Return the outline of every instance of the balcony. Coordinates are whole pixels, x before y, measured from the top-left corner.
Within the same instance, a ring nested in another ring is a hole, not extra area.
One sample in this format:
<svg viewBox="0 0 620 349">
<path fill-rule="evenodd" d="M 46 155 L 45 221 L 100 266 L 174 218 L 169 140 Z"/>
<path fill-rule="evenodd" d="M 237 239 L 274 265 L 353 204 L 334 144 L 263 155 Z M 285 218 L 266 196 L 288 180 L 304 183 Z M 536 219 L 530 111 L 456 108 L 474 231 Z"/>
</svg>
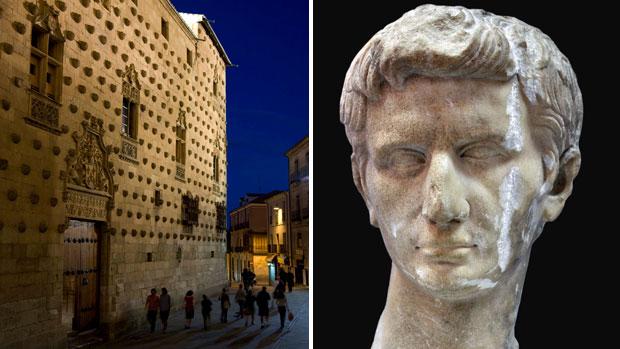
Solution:
<svg viewBox="0 0 620 349">
<path fill-rule="evenodd" d="M 301 216 L 301 212 L 298 210 L 291 212 L 291 221 L 295 222 L 299 221 L 299 223 L 302 219 Z"/>
<path fill-rule="evenodd" d="M 278 253 L 282 254 L 286 253 L 286 249 L 284 244 L 276 245 L 278 244 L 271 244 L 269 245 L 268 246 L 268 252 L 271 253 Z"/>
<path fill-rule="evenodd" d="M 298 183 L 302 181 L 306 181 L 308 180 L 309 172 L 309 168 L 308 166 L 304 166 L 299 169 L 299 171 L 295 171 L 291 173 L 289 173 L 289 183 L 293 184 L 294 183 Z"/>
<path fill-rule="evenodd" d="M 233 225 L 232 228 L 233 231 L 238 230 L 245 229 L 249 228 L 249 222 L 244 222 L 246 223 L 240 223 L 236 225 Z"/>
<path fill-rule="evenodd" d="M 268 249 L 266 248 L 255 247 L 250 249 L 250 252 L 254 254 L 266 254 L 268 253 Z"/>
</svg>

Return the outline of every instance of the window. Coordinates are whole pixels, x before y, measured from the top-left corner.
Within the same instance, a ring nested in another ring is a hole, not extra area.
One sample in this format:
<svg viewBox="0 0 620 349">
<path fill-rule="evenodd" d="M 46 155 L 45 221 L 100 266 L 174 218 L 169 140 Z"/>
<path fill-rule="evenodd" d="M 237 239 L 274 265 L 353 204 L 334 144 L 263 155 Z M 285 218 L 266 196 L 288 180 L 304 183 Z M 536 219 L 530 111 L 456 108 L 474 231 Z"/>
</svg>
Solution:
<svg viewBox="0 0 620 349">
<path fill-rule="evenodd" d="M 189 49 L 187 49 L 187 63 L 190 67 L 193 66 L 193 52 Z"/>
<path fill-rule="evenodd" d="M 137 138 L 140 96 L 140 92 L 141 86 L 138 80 L 138 74 L 133 64 L 129 64 L 122 75 L 123 80 L 122 85 L 122 94 L 123 96 L 121 114 L 121 133 L 127 137 L 135 140 Z M 122 155 L 132 159 L 132 161 L 137 161 L 136 145 L 123 145 L 121 148 L 123 151 Z M 132 150 L 128 153 L 126 152 Z"/>
<path fill-rule="evenodd" d="M 169 29 L 168 22 L 162 18 L 161 21 L 161 33 L 163 37 L 167 40 L 169 39 Z"/>
<path fill-rule="evenodd" d="M 31 40 L 31 53 L 29 71 L 30 75 L 31 89 L 57 102 L 60 100 L 60 88 L 61 90 L 60 78 L 62 70 L 63 42 L 49 33 L 33 25 Z"/>
<path fill-rule="evenodd" d="M 218 81 L 217 75 L 215 78 L 214 76 L 213 85 L 213 95 L 216 96 L 217 96 L 218 91 L 217 87 Z"/>
<path fill-rule="evenodd" d="M 185 226 L 198 225 L 198 221 L 200 212 L 199 205 L 199 200 L 198 196 L 192 197 L 190 194 L 182 196 L 182 224 Z"/>
<path fill-rule="evenodd" d="M 283 223 L 283 211 L 281 208 L 275 207 L 274 207 L 272 215 L 273 217 L 273 225 L 275 226 L 284 224 Z"/>
<path fill-rule="evenodd" d="M 185 154 L 186 154 L 185 150 L 186 132 L 185 127 L 182 125 L 177 124 L 176 129 L 176 159 L 177 163 L 184 164 L 185 164 Z"/>
<path fill-rule="evenodd" d="M 302 235 L 301 233 L 297 233 L 297 247 L 300 248 L 303 246 L 303 242 Z"/>
<path fill-rule="evenodd" d="M 155 191 L 155 195 L 154 202 L 156 206 L 161 206 L 163 203 L 162 195 L 161 194 L 161 190 L 156 189 Z"/>
<path fill-rule="evenodd" d="M 217 184 L 219 181 L 219 157 L 217 156 L 213 156 L 213 174 L 214 180 Z"/>
<path fill-rule="evenodd" d="M 298 159 L 295 159 L 294 164 L 295 169 L 295 173 L 296 177 L 299 177 L 300 173 L 299 168 L 299 163 Z"/>
<path fill-rule="evenodd" d="M 128 137 L 136 139 L 137 137 L 136 127 L 137 121 L 137 104 L 124 96 L 123 100 L 121 120 L 121 132 Z"/>
<path fill-rule="evenodd" d="M 180 109 L 175 128 L 176 136 L 175 151 L 176 169 L 175 178 L 184 182 L 185 178 L 186 149 L 186 130 L 185 111 L 181 110 Z"/>
<path fill-rule="evenodd" d="M 102 5 L 105 9 L 109 11 L 110 9 L 110 0 L 102 0 Z"/>
</svg>

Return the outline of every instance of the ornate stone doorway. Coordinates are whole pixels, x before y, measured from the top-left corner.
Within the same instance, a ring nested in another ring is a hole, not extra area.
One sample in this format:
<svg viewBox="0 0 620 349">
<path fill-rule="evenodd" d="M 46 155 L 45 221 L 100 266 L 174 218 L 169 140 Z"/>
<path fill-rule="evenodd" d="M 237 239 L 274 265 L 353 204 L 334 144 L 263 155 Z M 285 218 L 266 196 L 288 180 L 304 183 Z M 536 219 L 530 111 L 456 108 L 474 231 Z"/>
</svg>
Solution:
<svg viewBox="0 0 620 349">
<path fill-rule="evenodd" d="M 63 280 L 63 310 L 62 319 L 69 332 L 81 332 L 99 327 L 100 322 L 100 309 L 102 301 L 101 285 L 107 285 L 103 277 L 108 266 L 102 247 L 109 246 L 104 234 L 110 223 L 110 213 L 114 205 L 114 194 L 115 190 L 112 174 L 112 165 L 108 159 L 110 148 L 104 145 L 102 138 L 104 132 L 102 120 L 89 115 L 87 120 L 82 122 L 83 130 L 81 134 L 75 132 L 71 135 L 76 144 L 75 150 L 70 150 L 66 159 L 67 163 L 66 182 L 63 200 L 65 204 L 66 220 L 63 244 L 64 255 Z"/>
</svg>

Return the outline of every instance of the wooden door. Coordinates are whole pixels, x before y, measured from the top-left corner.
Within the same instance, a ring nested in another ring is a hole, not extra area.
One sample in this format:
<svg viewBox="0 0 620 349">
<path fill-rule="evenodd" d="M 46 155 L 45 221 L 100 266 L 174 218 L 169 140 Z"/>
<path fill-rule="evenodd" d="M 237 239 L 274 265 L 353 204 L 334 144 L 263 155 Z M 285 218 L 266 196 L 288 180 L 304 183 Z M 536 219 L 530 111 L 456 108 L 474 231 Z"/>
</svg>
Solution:
<svg viewBox="0 0 620 349">
<path fill-rule="evenodd" d="M 63 317 L 64 322 L 71 325 L 71 329 L 79 332 L 94 328 L 98 325 L 98 315 L 99 249 L 99 243 L 95 223 L 74 220 L 70 220 L 68 228 L 64 234 L 64 264 Z"/>
</svg>

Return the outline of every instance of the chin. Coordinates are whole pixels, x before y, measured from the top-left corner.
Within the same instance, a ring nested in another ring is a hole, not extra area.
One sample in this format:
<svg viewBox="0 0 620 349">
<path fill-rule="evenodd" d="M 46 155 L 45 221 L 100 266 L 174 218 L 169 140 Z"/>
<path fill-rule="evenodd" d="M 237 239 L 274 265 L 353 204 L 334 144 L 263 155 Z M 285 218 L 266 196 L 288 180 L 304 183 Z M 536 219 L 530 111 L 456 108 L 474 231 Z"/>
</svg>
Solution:
<svg viewBox="0 0 620 349">
<path fill-rule="evenodd" d="M 472 270 L 471 266 L 465 265 L 456 266 L 447 264 L 432 264 L 406 268 L 398 266 L 419 290 L 437 298 L 449 301 L 454 301 L 467 300 L 485 295 L 493 291 L 499 284 L 497 277 L 494 273 L 484 272 L 480 272 L 476 270 Z"/>
</svg>

